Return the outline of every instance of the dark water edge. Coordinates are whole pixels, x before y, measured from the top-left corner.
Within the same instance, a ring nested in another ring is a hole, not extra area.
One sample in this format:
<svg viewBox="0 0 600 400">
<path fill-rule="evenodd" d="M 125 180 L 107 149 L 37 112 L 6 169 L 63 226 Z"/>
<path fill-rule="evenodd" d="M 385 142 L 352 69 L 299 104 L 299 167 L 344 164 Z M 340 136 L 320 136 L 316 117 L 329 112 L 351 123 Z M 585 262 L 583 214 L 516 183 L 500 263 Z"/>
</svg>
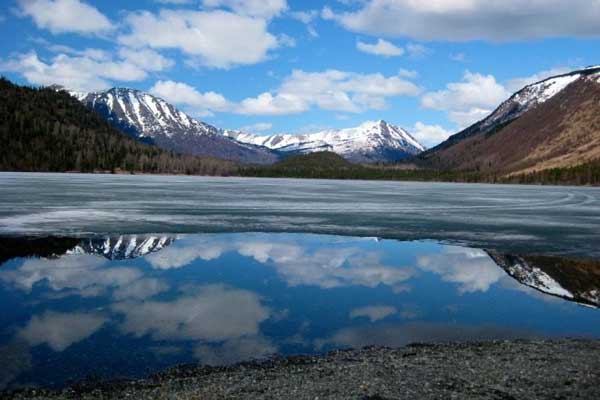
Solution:
<svg viewBox="0 0 600 400">
<path fill-rule="evenodd" d="M 450 398 L 473 399 L 526 399 L 570 398 L 593 399 L 600 397 L 600 341 L 569 340 L 553 341 L 525 341 L 521 340 L 450 344 L 414 344 L 398 349 L 372 347 L 359 350 L 337 350 L 321 356 L 302 356 L 279 358 L 218 368 L 183 365 L 174 367 L 141 380 L 131 381 L 96 382 L 88 381 L 62 390 L 30 389 L 1 393 L 5 399 L 115 399 L 129 398 L 162 399 L 170 398 L 235 399 L 270 399 L 274 398 L 325 399 L 431 399 Z"/>
</svg>

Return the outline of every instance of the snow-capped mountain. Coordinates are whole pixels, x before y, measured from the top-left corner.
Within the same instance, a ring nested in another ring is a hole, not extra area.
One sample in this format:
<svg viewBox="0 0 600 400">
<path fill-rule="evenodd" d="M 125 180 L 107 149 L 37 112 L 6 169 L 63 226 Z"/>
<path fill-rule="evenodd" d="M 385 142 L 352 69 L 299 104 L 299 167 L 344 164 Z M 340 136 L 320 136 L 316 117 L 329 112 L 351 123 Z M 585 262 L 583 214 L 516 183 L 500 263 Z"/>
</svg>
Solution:
<svg viewBox="0 0 600 400">
<path fill-rule="evenodd" d="M 150 253 L 157 252 L 170 245 L 174 242 L 175 238 L 167 236 L 147 236 L 125 235 L 102 238 L 94 238 L 86 239 L 67 252 L 67 254 L 90 254 L 99 255 L 111 260 L 131 259 L 144 256 Z"/>
<path fill-rule="evenodd" d="M 335 130 L 335 129 L 300 135 L 282 134 L 263 136 L 234 131 L 224 131 L 225 135 L 242 142 L 263 146 L 282 152 L 305 154 L 320 151 L 329 151 L 334 152 L 353 162 L 362 162 L 397 161 L 422 152 L 426 149 L 405 130 L 382 120 L 377 121 L 368 121 L 357 127 Z"/>
<path fill-rule="evenodd" d="M 568 168 L 597 160 L 600 147 L 600 138 L 597 127 L 600 122 L 600 65 L 552 77 L 525 87 L 512 95 L 487 117 L 456 134 L 437 146 L 420 154 L 415 162 L 424 168 L 459 171 L 471 171 L 490 177 L 505 177 L 525 175 L 555 168 Z"/>
<path fill-rule="evenodd" d="M 267 148 L 245 143 L 241 143 L 222 134 L 221 130 L 213 126 L 197 120 L 189 116 L 172 105 L 161 99 L 145 92 L 126 88 L 113 88 L 105 91 L 86 93 L 70 91 L 70 94 L 106 118 L 109 122 L 128 134 L 138 139 L 178 153 L 202 156 L 209 156 L 253 164 L 259 164 L 272 163 L 278 159 L 277 154 Z"/>
<path fill-rule="evenodd" d="M 491 258 L 513 278 L 522 284 L 528 286 L 544 293 L 587 305 L 600 308 L 600 289 L 594 281 L 597 277 L 597 265 L 589 266 L 580 261 L 570 261 L 566 263 L 566 267 L 562 267 L 562 259 L 549 257 L 528 257 L 500 254 L 493 251 L 487 251 Z M 583 281 L 585 285 L 581 286 Z"/>
<path fill-rule="evenodd" d="M 569 73 L 555 76 L 546 79 L 529 85 L 515 93 L 488 116 L 465 130 L 449 138 L 447 142 L 442 143 L 439 147 L 443 147 L 479 133 L 488 133 L 499 130 L 507 124 L 517 119 L 529 111 L 548 101 L 561 92 L 571 84 L 581 79 L 586 79 L 593 80 L 600 83 L 600 66 L 593 66 L 581 70 L 577 70 Z"/>
</svg>

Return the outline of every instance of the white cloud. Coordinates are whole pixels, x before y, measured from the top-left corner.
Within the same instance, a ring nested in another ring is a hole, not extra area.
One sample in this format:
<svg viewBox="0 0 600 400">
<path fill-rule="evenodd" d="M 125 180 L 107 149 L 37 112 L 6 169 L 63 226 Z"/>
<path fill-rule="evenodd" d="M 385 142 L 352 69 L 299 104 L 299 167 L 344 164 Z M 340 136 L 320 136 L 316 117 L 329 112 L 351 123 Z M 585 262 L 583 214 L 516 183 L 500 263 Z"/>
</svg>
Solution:
<svg viewBox="0 0 600 400">
<path fill-rule="evenodd" d="M 357 49 L 363 52 L 375 55 L 387 57 L 401 56 L 405 53 L 404 49 L 400 48 L 389 42 L 380 38 L 377 42 L 373 44 L 367 43 L 361 41 L 357 41 L 356 45 Z"/>
<path fill-rule="evenodd" d="M 247 125 L 240 128 L 239 129 L 240 131 L 253 133 L 254 132 L 260 132 L 267 131 L 271 129 L 272 129 L 272 123 L 262 122 L 258 123 L 256 123 L 251 125 Z"/>
<path fill-rule="evenodd" d="M 245 65 L 258 63 L 266 59 L 269 51 L 281 45 L 277 38 L 267 31 L 267 22 L 263 19 L 246 16 L 218 10 L 210 11 L 162 10 L 157 14 L 144 11 L 129 14 L 125 19 L 125 24 L 130 28 L 130 33 L 119 36 L 119 42 L 131 47 L 149 47 L 157 49 L 168 48 L 178 49 L 189 56 L 197 58 L 198 63 L 205 66 L 217 68 L 228 68 L 238 65 Z"/>
<path fill-rule="evenodd" d="M 129 63 L 137 66 L 146 71 L 162 71 L 170 68 L 175 64 L 174 61 L 163 56 L 159 53 L 150 49 L 141 49 L 121 48 L 118 52 L 119 56 L 125 61 Z"/>
<path fill-rule="evenodd" d="M 368 318 L 371 322 L 375 322 L 387 318 L 387 317 L 397 313 L 398 310 L 394 307 L 390 306 L 366 306 L 351 310 L 349 315 L 351 319 L 362 317 Z"/>
<path fill-rule="evenodd" d="M 494 285 L 507 275 L 491 258 L 484 250 L 456 247 L 446 247 L 443 253 L 423 255 L 418 257 L 418 266 L 424 270 L 435 273 L 441 276 L 444 281 L 458 284 L 459 293 L 486 292 L 493 285 Z"/>
<path fill-rule="evenodd" d="M 418 77 L 419 75 L 419 73 L 418 72 L 414 70 L 400 69 L 398 72 L 398 76 L 403 77 L 409 79 L 414 79 Z"/>
<path fill-rule="evenodd" d="M 149 91 L 153 94 L 162 98 L 171 104 L 182 105 L 190 109 L 191 113 L 198 115 L 205 115 L 210 112 L 215 111 L 227 111 L 232 107 L 225 97 L 218 93 L 212 91 L 201 93 L 191 86 L 185 83 L 170 81 L 157 81 Z"/>
<path fill-rule="evenodd" d="M 401 37 L 410 37 L 420 40 L 442 40 L 449 41 L 486 40 L 493 41 L 531 39 L 553 37 L 595 37 L 600 35 L 600 26 L 597 22 L 600 18 L 600 2 L 585 0 L 549 0 L 524 2 L 520 0 L 445 0 L 427 1 L 405 0 L 369 0 L 357 10 L 337 13 L 327 7 L 322 10 L 322 18 L 336 21 L 349 30 L 363 33 Z"/>
<path fill-rule="evenodd" d="M 458 53 L 454 53 L 450 55 L 450 59 L 457 62 L 465 62 L 466 60 L 466 56 L 464 52 L 460 52 Z"/>
<path fill-rule="evenodd" d="M 415 96 L 421 91 L 417 86 L 400 75 L 391 76 L 387 77 L 381 74 L 364 74 L 333 70 L 329 70 L 322 72 L 307 72 L 300 70 L 294 70 L 274 92 L 265 92 L 254 98 L 243 99 L 237 111 L 243 114 L 263 114 L 280 115 L 304 112 L 314 106 L 327 110 L 350 112 L 359 112 L 371 109 L 381 109 L 386 107 L 386 98 L 405 95 Z"/>
<path fill-rule="evenodd" d="M 383 265 L 380 259 L 380 254 L 375 252 L 365 252 L 356 247 L 326 248 L 311 253 L 304 248 L 295 244 L 258 241 L 245 241 L 236 244 L 239 254 L 252 257 L 262 263 L 271 263 L 281 277 L 291 286 L 309 285 L 327 289 L 332 288 L 350 286 L 364 286 L 373 288 L 379 285 L 386 285 L 394 288 L 414 276 L 414 271 L 408 268 L 400 268 Z"/>
<path fill-rule="evenodd" d="M 12 270 L 0 271 L 0 280 L 9 283 L 26 292 L 30 292 L 36 284 L 44 282 L 53 290 L 58 291 L 65 289 L 71 289 L 84 297 L 99 295 L 108 288 L 117 288 L 131 283 L 142 277 L 142 273 L 136 269 L 128 267 L 105 267 L 106 260 L 92 255 L 71 255 L 55 259 L 26 259 L 19 268 Z"/>
<path fill-rule="evenodd" d="M 408 53 L 411 58 L 415 58 L 417 59 L 422 58 L 430 54 L 432 51 L 431 49 L 423 45 L 415 43 L 411 43 L 407 44 L 406 49 Z"/>
<path fill-rule="evenodd" d="M 122 50 L 123 59 L 113 59 L 105 52 L 101 50 L 91 49 L 80 51 L 64 49 L 71 53 L 72 55 L 62 53 L 55 56 L 48 62 L 39 58 L 36 52 L 20 54 L 7 61 L 0 63 L 0 71 L 8 71 L 18 73 L 24 76 L 30 84 L 47 85 L 58 84 L 74 90 L 88 91 L 101 90 L 113 86 L 111 81 L 123 81 L 127 82 L 144 80 L 148 75 L 148 71 L 155 71 L 164 69 L 172 65 L 171 61 L 151 51 L 146 50 L 137 52 L 126 50 Z"/>
<path fill-rule="evenodd" d="M 510 94 L 503 85 L 497 82 L 494 76 L 490 75 L 484 75 L 466 71 L 461 82 L 455 82 L 447 84 L 445 89 L 439 91 L 426 93 L 422 96 L 421 103 L 423 107 L 447 112 L 451 121 L 457 124 L 461 127 L 465 127 L 487 116 L 503 101 L 507 98 Z"/>
<path fill-rule="evenodd" d="M 85 34 L 98 34 L 112 30 L 113 26 L 107 17 L 100 13 L 96 8 L 78 0 L 18 0 L 20 11 L 24 16 L 30 16 L 39 28 L 46 29 L 55 34 L 71 32 Z"/>
<path fill-rule="evenodd" d="M 446 112 L 450 121 L 454 122 L 459 130 L 468 126 L 486 117 L 514 93 L 526 86 L 552 76 L 568 73 L 573 68 L 559 67 L 539 72 L 530 76 L 514 78 L 503 83 L 496 80 L 493 75 L 487 75 L 466 71 L 461 81 L 448 83 L 443 90 L 424 93 L 421 99 L 421 105 L 425 108 L 438 110 Z M 437 132 L 440 137 L 444 135 L 443 128 L 434 126 L 420 125 L 415 127 L 415 131 L 420 131 L 426 136 L 431 135 L 435 137 Z"/>
<path fill-rule="evenodd" d="M 145 279 L 140 279 L 118 288 L 113 292 L 113 296 L 116 300 L 133 299 L 138 299 L 140 300 L 152 297 L 155 295 L 165 291 L 169 289 L 169 285 L 159 279 L 151 278 L 143 278 Z"/>
<path fill-rule="evenodd" d="M 421 122 L 417 122 L 409 133 L 414 137 L 421 143 L 428 147 L 434 146 L 445 140 L 455 132 L 445 129 L 439 125 L 428 125 Z"/>
<path fill-rule="evenodd" d="M 295 19 L 305 24 L 309 24 L 315 20 L 315 19 L 318 15 L 318 11 L 316 10 L 311 10 L 307 11 L 291 11 L 287 14 L 292 18 Z"/>
<path fill-rule="evenodd" d="M 269 318 L 270 310 L 261 304 L 260 299 L 255 293 L 245 290 L 237 289 L 219 285 L 208 285 L 197 288 L 195 292 L 170 301 L 123 302 L 113 305 L 113 310 L 123 314 L 125 318 L 121 328 L 124 332 L 133 334 L 138 337 L 150 335 L 156 340 L 168 339 L 173 340 L 193 340 L 214 342 L 234 339 L 246 336 L 256 336 L 259 332 L 259 324 Z"/>
<path fill-rule="evenodd" d="M 287 4 L 286 0 L 203 0 L 202 2 L 204 6 L 208 8 L 219 7 L 227 8 L 239 14 L 268 19 L 277 16 L 287 9 Z"/>
<path fill-rule="evenodd" d="M 36 346 L 44 343 L 57 352 L 61 352 L 73 344 L 78 342 L 90 336 L 99 329 L 107 322 L 107 318 L 100 315 L 84 313 L 62 313 L 49 311 L 39 316 L 33 316 L 26 326 L 19 330 L 17 336 L 27 342 L 32 346 Z"/>
<path fill-rule="evenodd" d="M 319 16 L 319 12 L 316 10 L 309 10 L 305 11 L 291 11 L 287 13 L 288 16 L 305 24 L 308 33 L 311 37 L 315 38 L 319 36 L 313 24 L 314 20 Z"/>
<path fill-rule="evenodd" d="M 243 100 L 240 105 L 239 110 L 240 114 L 257 115 L 282 115 L 300 113 L 307 111 L 309 109 L 309 105 L 301 98 L 292 94 L 282 93 L 274 96 L 270 93 L 263 93 L 254 98 L 248 98 Z"/>
</svg>

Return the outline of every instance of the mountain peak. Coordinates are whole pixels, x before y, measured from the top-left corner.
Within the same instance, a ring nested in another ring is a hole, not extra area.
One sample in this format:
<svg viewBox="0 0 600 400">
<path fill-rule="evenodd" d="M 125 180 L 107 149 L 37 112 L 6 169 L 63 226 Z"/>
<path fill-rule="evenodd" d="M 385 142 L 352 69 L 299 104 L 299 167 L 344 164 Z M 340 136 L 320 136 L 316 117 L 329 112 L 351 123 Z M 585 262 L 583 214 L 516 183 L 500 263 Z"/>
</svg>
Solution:
<svg viewBox="0 0 600 400">
<path fill-rule="evenodd" d="M 111 123 L 122 131 L 135 138 L 178 153 L 202 156 L 208 156 L 254 164 L 272 163 L 279 157 L 271 150 L 238 142 L 222 135 L 220 129 L 206 123 L 196 120 L 166 101 L 151 94 L 135 89 L 120 87 L 114 87 L 104 91 L 88 93 L 70 92 L 74 97 L 96 111 Z"/>
<path fill-rule="evenodd" d="M 322 131 L 300 135 L 284 134 L 262 136 L 245 133 L 228 131 L 222 133 L 240 141 L 268 147 L 282 152 L 302 154 L 324 151 L 334 152 L 353 162 L 382 162 L 397 161 L 422 152 L 425 148 L 405 130 L 380 119 L 372 121 L 365 121 L 356 127 L 340 129 L 329 129 Z"/>
</svg>

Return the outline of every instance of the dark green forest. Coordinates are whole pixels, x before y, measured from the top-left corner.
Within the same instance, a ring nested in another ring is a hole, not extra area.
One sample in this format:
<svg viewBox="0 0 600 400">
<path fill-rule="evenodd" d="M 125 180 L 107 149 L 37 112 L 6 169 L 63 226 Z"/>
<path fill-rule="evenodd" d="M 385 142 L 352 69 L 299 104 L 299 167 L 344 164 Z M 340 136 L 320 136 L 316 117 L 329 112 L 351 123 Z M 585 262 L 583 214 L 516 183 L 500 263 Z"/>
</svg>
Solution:
<svg viewBox="0 0 600 400">
<path fill-rule="evenodd" d="M 194 157 L 177 155 L 137 141 L 112 127 L 100 116 L 86 107 L 66 92 L 45 88 L 40 89 L 18 86 L 0 77 L 0 170 L 9 171 L 72 172 L 110 172 L 224 175 L 236 174 L 238 169 L 235 163 L 212 158 Z"/>
<path fill-rule="evenodd" d="M 271 166 L 250 167 L 240 170 L 243 176 L 327 179 L 355 179 L 378 180 L 419 181 L 438 181 L 445 182 L 538 184 L 561 185 L 600 185 L 600 161 L 591 162 L 574 167 L 552 169 L 530 174 L 507 177 L 474 171 L 451 171 L 428 169 L 411 169 L 400 164 L 359 165 L 350 163 L 335 153 L 326 152 L 298 155 L 291 156 Z"/>
</svg>

